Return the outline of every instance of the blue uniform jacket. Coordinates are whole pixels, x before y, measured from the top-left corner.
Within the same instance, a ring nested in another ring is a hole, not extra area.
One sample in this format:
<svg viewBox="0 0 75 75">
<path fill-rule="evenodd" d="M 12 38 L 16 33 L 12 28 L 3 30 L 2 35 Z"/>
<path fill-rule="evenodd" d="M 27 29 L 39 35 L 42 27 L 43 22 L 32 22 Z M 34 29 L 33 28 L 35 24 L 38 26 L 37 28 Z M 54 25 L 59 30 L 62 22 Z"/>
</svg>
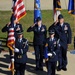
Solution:
<svg viewBox="0 0 75 75">
<path fill-rule="evenodd" d="M 71 42 L 72 35 L 70 25 L 68 23 L 64 23 L 62 28 L 58 22 L 57 24 L 54 28 L 56 32 L 56 33 L 59 37 L 60 41 L 60 45 L 65 49 L 67 49 L 67 44 L 70 44 Z"/>
<path fill-rule="evenodd" d="M 59 50 L 59 43 L 56 42 L 58 41 L 54 38 L 52 42 L 49 37 L 46 42 L 45 48 L 44 51 L 44 55 L 45 59 L 49 58 L 51 62 L 56 61 L 57 61 L 57 54 Z M 48 58 L 50 57 L 46 54 L 51 53 L 52 53 L 52 57 Z"/>
<path fill-rule="evenodd" d="M 46 37 L 47 32 L 46 27 L 45 25 L 42 25 L 39 32 L 38 27 L 38 25 L 37 24 L 33 27 L 29 27 L 27 31 L 28 32 L 34 31 L 32 32 L 34 32 L 34 36 L 33 43 L 35 45 L 39 45 L 44 44 Z"/>
<path fill-rule="evenodd" d="M 18 40 L 18 38 L 15 43 L 15 48 L 18 48 L 19 50 L 19 52 L 17 54 L 15 51 L 15 54 L 14 59 L 15 57 L 15 62 L 20 63 L 26 63 L 27 59 L 27 55 L 28 47 L 28 43 L 27 39 L 22 38 L 21 44 Z"/>
<path fill-rule="evenodd" d="M 15 38 L 17 38 L 17 34 L 16 30 L 19 26 L 20 28 L 20 30 L 23 31 L 22 26 L 21 24 L 16 24 L 16 26 L 14 28 L 14 34 Z M 2 29 L 2 32 L 6 32 L 9 33 L 9 29 L 11 28 L 11 25 L 7 26 L 7 23 L 6 26 L 5 25 Z"/>
</svg>

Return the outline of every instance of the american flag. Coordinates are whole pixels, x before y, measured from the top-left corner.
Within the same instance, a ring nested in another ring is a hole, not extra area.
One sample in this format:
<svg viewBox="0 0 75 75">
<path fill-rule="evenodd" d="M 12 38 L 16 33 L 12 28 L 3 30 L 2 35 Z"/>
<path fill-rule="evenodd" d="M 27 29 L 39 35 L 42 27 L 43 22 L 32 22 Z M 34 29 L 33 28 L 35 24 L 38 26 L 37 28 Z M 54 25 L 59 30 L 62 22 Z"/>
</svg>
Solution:
<svg viewBox="0 0 75 75">
<path fill-rule="evenodd" d="M 15 43 L 14 30 L 14 15 L 12 13 L 11 20 L 11 25 L 9 29 L 8 37 L 7 46 L 12 50 L 14 50 L 13 47 Z"/>
<path fill-rule="evenodd" d="M 18 21 L 23 17 L 27 14 L 26 13 L 25 7 L 23 1 L 24 0 L 13 0 L 13 10 L 16 22 L 17 21 Z"/>
<path fill-rule="evenodd" d="M 8 37 L 7 46 L 12 50 L 13 50 L 13 46 L 15 43 L 14 28 L 14 21 L 19 21 L 22 17 L 26 15 L 25 6 L 24 8 L 23 0 L 13 0 L 13 7 L 12 5 L 13 10 L 12 11 L 13 13 L 11 17 L 11 24 L 9 30 Z"/>
<path fill-rule="evenodd" d="M 61 5 L 60 0 L 53 0 L 53 5 L 54 17 L 54 22 L 58 20 L 58 15 L 62 13 L 60 12 L 61 8 Z"/>
</svg>

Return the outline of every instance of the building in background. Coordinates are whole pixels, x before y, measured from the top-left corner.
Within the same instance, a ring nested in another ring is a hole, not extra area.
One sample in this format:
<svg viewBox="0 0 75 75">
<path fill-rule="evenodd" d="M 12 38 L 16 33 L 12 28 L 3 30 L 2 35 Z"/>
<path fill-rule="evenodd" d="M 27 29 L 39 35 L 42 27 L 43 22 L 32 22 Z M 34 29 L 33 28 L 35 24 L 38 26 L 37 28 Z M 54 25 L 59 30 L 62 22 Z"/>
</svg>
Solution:
<svg viewBox="0 0 75 75">
<path fill-rule="evenodd" d="M 53 0 L 40 0 L 41 4 L 41 10 L 48 10 L 52 9 L 53 11 Z M 0 0 L 0 10 L 11 10 L 12 2 L 12 0 Z M 26 10 L 34 10 L 34 0 L 23 0 L 26 8 Z M 67 9 L 68 7 L 68 1 L 70 0 L 59 0 L 61 1 L 61 5 L 62 9 Z"/>
</svg>

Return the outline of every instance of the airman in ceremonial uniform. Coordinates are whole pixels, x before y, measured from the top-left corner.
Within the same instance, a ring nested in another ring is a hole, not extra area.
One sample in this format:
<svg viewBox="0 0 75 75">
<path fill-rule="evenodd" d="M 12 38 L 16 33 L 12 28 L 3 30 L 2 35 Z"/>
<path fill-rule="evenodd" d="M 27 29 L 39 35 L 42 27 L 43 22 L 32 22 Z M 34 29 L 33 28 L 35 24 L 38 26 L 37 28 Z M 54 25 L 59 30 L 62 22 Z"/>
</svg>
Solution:
<svg viewBox="0 0 75 75">
<path fill-rule="evenodd" d="M 15 42 L 15 47 L 14 52 L 15 54 L 14 55 L 14 59 L 15 71 L 16 69 L 15 75 L 24 75 L 25 73 L 24 74 L 26 67 L 27 55 L 28 47 L 28 43 L 27 39 L 23 38 L 23 35 L 21 31 L 17 31 L 18 37 Z"/>
<path fill-rule="evenodd" d="M 54 30 L 50 30 L 49 34 L 49 38 L 47 38 L 44 52 L 45 59 L 48 73 L 46 74 L 49 75 L 55 75 L 56 73 L 55 72 L 57 60 L 57 56 L 59 48 L 59 43 L 58 43 L 56 38 L 54 37 L 55 33 L 55 31 Z"/>
<path fill-rule="evenodd" d="M 23 31 L 22 26 L 19 22 L 15 22 L 17 23 L 14 22 L 14 34 L 15 40 L 17 37 L 17 31 L 19 30 Z M 2 32 L 7 32 L 8 34 L 7 35 L 9 34 L 9 30 L 11 27 L 11 22 L 9 22 L 9 23 L 5 25 L 2 29 Z M 12 52 L 13 51 L 9 49 L 10 58 L 11 58 Z M 7 37 L 7 38 L 8 38 L 9 37 Z M 7 40 L 6 39 L 6 41 L 7 41 Z M 6 42 L 6 44 L 7 44 L 7 43 Z"/>
<path fill-rule="evenodd" d="M 63 15 L 60 14 L 58 17 L 58 21 L 57 25 L 54 26 L 54 28 L 56 32 L 56 34 L 57 34 L 59 38 L 58 38 L 60 41 L 59 40 L 60 44 L 60 50 L 58 54 L 58 66 L 57 70 L 60 71 L 61 69 L 65 71 L 67 70 L 67 50 L 68 46 L 71 42 L 72 35 L 70 25 L 68 23 L 64 22 L 64 18 Z"/>
<path fill-rule="evenodd" d="M 36 65 L 36 70 L 43 70 L 43 55 L 44 51 L 43 53 L 43 48 L 46 37 L 46 31 L 47 33 L 46 28 L 46 26 L 42 24 L 42 21 L 40 17 L 38 17 L 35 24 L 34 25 L 29 27 L 27 31 L 28 32 L 29 32 L 33 31 L 34 33 L 34 37 L 33 41 L 35 53 Z"/>
</svg>

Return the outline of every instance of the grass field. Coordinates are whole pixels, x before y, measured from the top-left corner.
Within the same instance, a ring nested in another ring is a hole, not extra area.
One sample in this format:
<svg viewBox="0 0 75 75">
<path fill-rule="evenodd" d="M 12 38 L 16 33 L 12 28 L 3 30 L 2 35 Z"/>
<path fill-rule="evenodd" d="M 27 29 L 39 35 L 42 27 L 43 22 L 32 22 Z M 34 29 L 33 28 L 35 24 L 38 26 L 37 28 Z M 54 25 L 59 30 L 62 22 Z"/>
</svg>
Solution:
<svg viewBox="0 0 75 75">
<path fill-rule="evenodd" d="M 22 24 L 24 31 L 24 37 L 26 37 L 29 41 L 30 42 L 34 41 L 33 40 L 33 33 L 31 32 L 32 33 L 28 33 L 26 32 L 28 27 L 32 25 L 33 25 L 34 14 L 33 16 L 34 12 L 32 11 L 27 11 L 27 15 L 22 19 L 20 21 L 21 25 Z M 7 37 L 7 33 L 2 33 L 1 30 L 6 24 L 10 21 L 11 11 L 0 11 L 0 39 L 3 40 L 5 40 L 3 39 Z M 68 22 L 70 24 L 72 31 L 72 43 L 69 47 L 69 50 L 73 49 L 73 40 L 75 27 L 74 26 L 74 19 L 72 15 L 68 14 L 68 11 L 66 10 L 64 10 L 60 12 L 63 14 L 63 15 L 65 19 L 65 22 Z M 53 22 L 53 14 L 52 10 L 43 10 L 42 13 L 42 19 L 43 25 L 44 23 L 47 27 L 47 30 L 48 28 Z M 33 50 L 33 47 L 30 47 L 30 50 Z M 8 48 L 3 48 L 6 49 Z"/>
</svg>

